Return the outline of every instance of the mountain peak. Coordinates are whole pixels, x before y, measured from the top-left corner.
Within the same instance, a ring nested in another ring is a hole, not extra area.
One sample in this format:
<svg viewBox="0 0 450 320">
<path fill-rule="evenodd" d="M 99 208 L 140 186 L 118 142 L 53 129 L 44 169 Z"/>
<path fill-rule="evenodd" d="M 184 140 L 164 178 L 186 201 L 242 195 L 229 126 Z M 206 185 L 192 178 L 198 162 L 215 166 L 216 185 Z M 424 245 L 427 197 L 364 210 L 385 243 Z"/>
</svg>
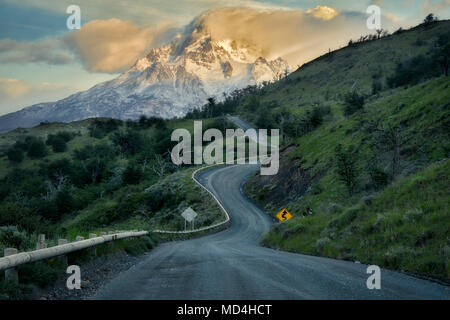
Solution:
<svg viewBox="0 0 450 320">
<path fill-rule="evenodd" d="M 202 19 L 199 18 L 186 28 L 185 32 L 176 36 L 169 44 L 151 50 L 146 56 L 141 58 L 127 71 L 115 79 L 95 86 L 87 91 L 75 94 L 57 102 L 39 104 L 6 116 L 8 127 L 0 129 L 9 130 L 18 127 L 28 127 L 36 125 L 43 121 L 59 121 L 66 122 L 80 120 L 91 117 L 107 117 L 123 119 L 137 119 L 142 115 L 168 118 L 184 116 L 187 112 L 204 104 L 209 96 L 221 100 L 224 94 L 247 86 L 275 80 L 289 68 L 287 62 L 280 58 L 270 60 L 264 56 L 262 49 L 257 46 L 233 39 L 213 39 Z"/>
</svg>

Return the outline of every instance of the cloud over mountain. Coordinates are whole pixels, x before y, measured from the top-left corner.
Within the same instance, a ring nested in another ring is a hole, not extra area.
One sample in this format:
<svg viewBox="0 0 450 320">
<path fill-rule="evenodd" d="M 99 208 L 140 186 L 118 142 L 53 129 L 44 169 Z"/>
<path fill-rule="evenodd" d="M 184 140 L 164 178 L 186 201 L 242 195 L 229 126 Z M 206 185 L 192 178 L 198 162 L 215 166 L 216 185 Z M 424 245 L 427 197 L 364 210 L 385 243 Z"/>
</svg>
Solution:
<svg viewBox="0 0 450 320">
<path fill-rule="evenodd" d="M 136 60 L 144 55 L 173 29 L 170 24 L 163 24 L 156 26 L 147 25 L 140 27 L 129 21 L 123 21 L 119 19 L 110 19 L 108 20 L 96 20 L 86 23 L 82 28 L 67 35 L 64 39 L 65 42 L 81 60 L 86 69 L 96 72 L 100 72 L 115 73 L 124 71 L 134 64 Z"/>
<path fill-rule="evenodd" d="M 302 10 L 268 9 L 248 8 L 227 8 L 213 9 L 204 13 L 197 18 L 194 25 L 206 28 L 214 40 L 227 39 L 234 40 L 238 46 L 258 47 L 262 50 L 261 54 L 266 57 L 273 58 L 280 56 L 285 59 L 293 66 L 306 62 L 328 51 L 329 48 L 335 49 L 344 44 L 351 38 L 374 32 L 366 28 L 366 16 L 362 14 L 340 12 L 336 9 L 326 6 L 318 6 L 314 9 Z"/>
</svg>

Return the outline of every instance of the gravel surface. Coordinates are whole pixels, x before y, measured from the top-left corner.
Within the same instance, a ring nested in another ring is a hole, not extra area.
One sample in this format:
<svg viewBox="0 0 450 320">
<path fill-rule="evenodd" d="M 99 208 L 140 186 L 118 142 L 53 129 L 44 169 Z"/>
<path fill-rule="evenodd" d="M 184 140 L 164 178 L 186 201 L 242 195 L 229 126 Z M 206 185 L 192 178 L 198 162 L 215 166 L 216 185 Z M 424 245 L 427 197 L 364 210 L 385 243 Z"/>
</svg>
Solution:
<svg viewBox="0 0 450 320">
<path fill-rule="evenodd" d="M 66 281 L 69 275 L 64 273 L 53 286 L 42 289 L 36 289 L 33 295 L 35 299 L 48 300 L 80 300 L 87 299 L 91 296 L 96 293 L 99 288 L 104 284 L 115 278 L 119 274 L 126 271 L 134 265 L 145 259 L 149 253 L 147 253 L 137 256 L 130 255 L 123 251 L 119 251 L 119 252 L 95 259 L 80 266 L 82 283 L 82 288 L 79 290 L 69 290 L 66 286 Z"/>
<path fill-rule="evenodd" d="M 200 182 L 216 195 L 231 216 L 231 226 L 226 230 L 210 235 L 190 240 L 165 243 L 158 246 L 141 261 L 127 271 L 123 272 L 100 288 L 91 298 L 98 299 L 131 299 L 135 300 L 156 299 L 279 299 L 283 300 L 294 299 L 450 299 L 450 288 L 431 282 L 415 278 L 393 271 L 381 269 L 381 290 L 369 290 L 365 284 L 368 278 L 367 265 L 359 263 L 278 251 L 260 246 L 260 239 L 271 227 L 272 219 L 263 211 L 254 205 L 242 192 L 242 182 L 260 168 L 255 165 L 238 165 L 201 172 L 198 177 Z"/>
</svg>

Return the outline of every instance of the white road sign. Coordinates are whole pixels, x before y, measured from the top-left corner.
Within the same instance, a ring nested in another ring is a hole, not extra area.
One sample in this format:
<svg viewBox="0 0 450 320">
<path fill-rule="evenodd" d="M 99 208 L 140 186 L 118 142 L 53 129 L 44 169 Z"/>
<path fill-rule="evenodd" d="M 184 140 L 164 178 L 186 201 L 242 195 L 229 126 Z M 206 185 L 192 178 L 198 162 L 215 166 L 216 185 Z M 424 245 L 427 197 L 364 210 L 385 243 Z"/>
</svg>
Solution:
<svg viewBox="0 0 450 320">
<path fill-rule="evenodd" d="M 193 209 L 189 207 L 181 214 L 186 221 L 191 222 L 194 220 L 197 215 L 197 214 Z"/>
</svg>

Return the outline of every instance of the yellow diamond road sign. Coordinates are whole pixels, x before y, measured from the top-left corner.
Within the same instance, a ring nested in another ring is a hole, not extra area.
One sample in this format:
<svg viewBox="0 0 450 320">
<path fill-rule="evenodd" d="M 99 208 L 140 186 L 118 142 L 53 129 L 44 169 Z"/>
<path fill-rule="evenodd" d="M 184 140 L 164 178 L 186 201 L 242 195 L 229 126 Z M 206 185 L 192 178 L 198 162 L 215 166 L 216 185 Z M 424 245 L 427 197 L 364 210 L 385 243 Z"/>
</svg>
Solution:
<svg viewBox="0 0 450 320">
<path fill-rule="evenodd" d="M 277 214 L 276 217 L 281 221 L 286 221 L 292 218 L 293 217 L 286 208 L 284 209 Z"/>
</svg>

